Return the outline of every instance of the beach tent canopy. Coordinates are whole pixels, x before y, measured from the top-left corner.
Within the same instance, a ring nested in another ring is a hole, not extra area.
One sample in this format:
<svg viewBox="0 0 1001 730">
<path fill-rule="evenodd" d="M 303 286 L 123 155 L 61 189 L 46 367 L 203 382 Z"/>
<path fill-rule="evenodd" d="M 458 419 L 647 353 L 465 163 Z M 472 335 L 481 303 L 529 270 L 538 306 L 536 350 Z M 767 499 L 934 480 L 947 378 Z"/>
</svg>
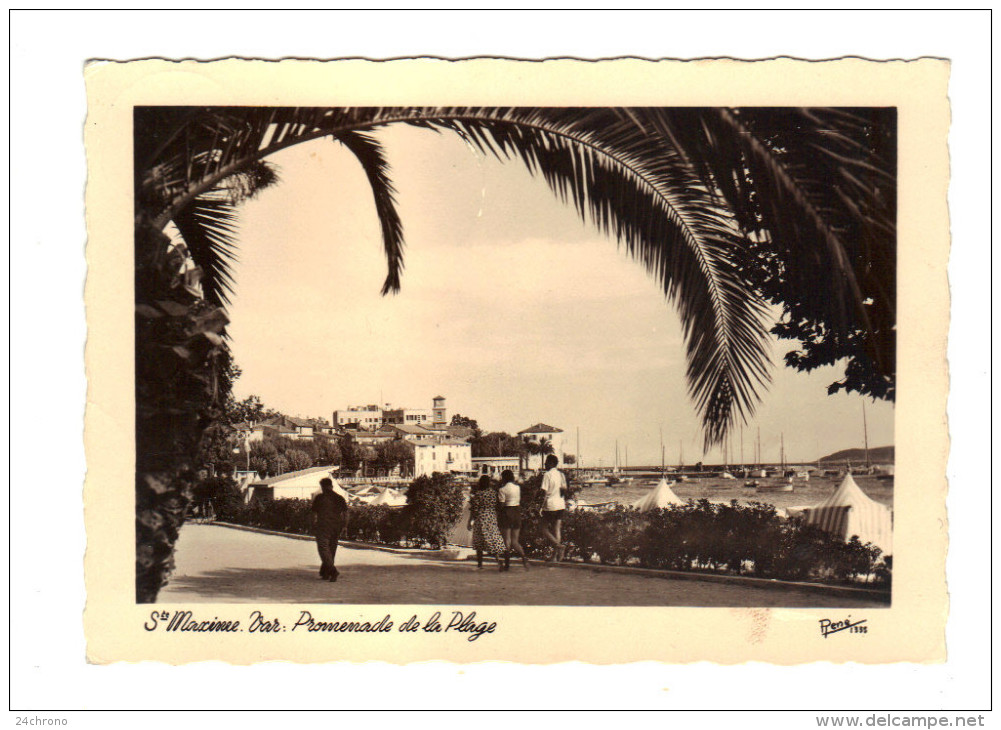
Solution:
<svg viewBox="0 0 1001 730">
<path fill-rule="evenodd" d="M 880 548 L 884 554 L 892 554 L 892 513 L 890 509 L 866 496 L 856 483 L 851 474 L 847 474 L 840 485 L 830 497 L 805 511 L 807 524 L 812 524 L 847 541 L 853 536 L 857 536 L 862 543 L 870 542 Z"/>
<path fill-rule="evenodd" d="M 642 498 L 633 503 L 632 507 L 642 512 L 660 508 L 665 508 L 674 505 L 682 505 L 686 502 L 679 498 L 670 487 L 666 480 L 662 478 L 655 488 Z"/>
<path fill-rule="evenodd" d="M 403 506 L 407 504 L 406 496 L 400 492 L 392 488 L 386 488 L 368 504 L 375 505 L 385 505 L 393 507 Z"/>
<path fill-rule="evenodd" d="M 333 474 L 331 471 L 330 476 L 332 483 L 334 493 L 338 494 L 347 501 L 351 495 L 349 492 L 344 489 L 337 480 L 336 478 L 333 478 Z M 321 490 L 318 490 L 318 494 Z"/>
</svg>

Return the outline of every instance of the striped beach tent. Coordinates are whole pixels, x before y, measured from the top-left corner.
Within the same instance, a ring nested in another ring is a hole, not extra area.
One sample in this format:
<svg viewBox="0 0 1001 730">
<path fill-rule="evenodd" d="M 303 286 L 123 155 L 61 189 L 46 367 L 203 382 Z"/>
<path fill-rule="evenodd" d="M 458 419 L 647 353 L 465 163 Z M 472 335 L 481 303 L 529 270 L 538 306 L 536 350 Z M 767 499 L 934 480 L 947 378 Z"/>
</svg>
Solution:
<svg viewBox="0 0 1001 730">
<path fill-rule="evenodd" d="M 807 524 L 813 524 L 848 541 L 853 536 L 857 536 L 862 543 L 870 542 L 880 548 L 884 554 L 892 554 L 892 513 L 890 509 L 866 496 L 856 483 L 851 474 L 847 474 L 839 486 L 830 497 L 818 504 L 804 511 Z"/>
</svg>

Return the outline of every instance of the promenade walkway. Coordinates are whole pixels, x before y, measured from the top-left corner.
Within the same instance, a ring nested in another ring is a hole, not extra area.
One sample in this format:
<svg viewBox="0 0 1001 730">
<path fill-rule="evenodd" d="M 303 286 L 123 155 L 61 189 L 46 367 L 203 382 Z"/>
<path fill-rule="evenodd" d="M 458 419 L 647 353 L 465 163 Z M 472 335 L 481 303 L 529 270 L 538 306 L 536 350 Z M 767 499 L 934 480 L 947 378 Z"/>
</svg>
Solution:
<svg viewBox="0 0 1001 730">
<path fill-rule="evenodd" d="M 529 571 L 513 563 L 510 572 L 500 573 L 493 564 L 481 571 L 470 561 L 441 561 L 415 556 L 341 546 L 336 556 L 341 578 L 335 583 L 318 580 L 319 559 L 313 542 L 201 524 L 188 524 L 183 528 L 177 545 L 176 569 L 168 585 L 160 593 L 157 603 L 258 603 L 405 604 L 468 605 L 666 606 L 737 607 L 881 607 L 879 602 L 794 589 L 778 589 L 694 580 L 675 580 L 591 569 L 560 568 L 534 564 Z"/>
</svg>

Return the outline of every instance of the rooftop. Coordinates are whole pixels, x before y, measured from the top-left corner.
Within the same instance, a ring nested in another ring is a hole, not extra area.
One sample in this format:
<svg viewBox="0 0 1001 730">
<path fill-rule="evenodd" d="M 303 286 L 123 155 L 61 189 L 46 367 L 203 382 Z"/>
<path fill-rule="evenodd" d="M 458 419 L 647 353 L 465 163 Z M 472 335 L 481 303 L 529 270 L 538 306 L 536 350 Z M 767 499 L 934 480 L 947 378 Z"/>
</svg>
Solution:
<svg viewBox="0 0 1001 730">
<path fill-rule="evenodd" d="M 543 423 L 538 423 L 517 433 L 519 434 L 517 435 L 544 433 L 563 433 L 562 429 L 556 428 Z"/>
<path fill-rule="evenodd" d="M 334 466 L 318 466 L 270 477 L 253 482 L 250 486 L 272 486 L 276 483 L 313 474 L 317 476 L 317 485 L 321 476 L 328 476 L 337 468 Z"/>
<path fill-rule="evenodd" d="M 414 443 L 415 446 L 424 447 L 430 447 L 442 445 L 467 446 L 471 446 L 467 441 L 455 439 L 443 439 L 435 442 L 418 442 Z"/>
</svg>

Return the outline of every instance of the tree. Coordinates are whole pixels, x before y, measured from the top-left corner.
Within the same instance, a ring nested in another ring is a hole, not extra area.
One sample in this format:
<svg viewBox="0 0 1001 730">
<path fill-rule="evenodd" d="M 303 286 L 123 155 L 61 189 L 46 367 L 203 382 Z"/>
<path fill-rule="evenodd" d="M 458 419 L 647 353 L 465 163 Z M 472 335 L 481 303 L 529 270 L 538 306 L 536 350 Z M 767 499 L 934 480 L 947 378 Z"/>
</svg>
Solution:
<svg viewBox="0 0 1001 730">
<path fill-rule="evenodd" d="M 279 411 L 265 407 L 259 396 L 253 394 L 238 402 L 230 398 L 226 408 L 226 416 L 229 423 L 234 425 L 242 422 L 257 423 L 282 415 Z"/>
<path fill-rule="evenodd" d="M 469 143 L 501 159 L 516 158 L 545 179 L 554 193 L 620 242 L 656 278 L 680 315 L 685 336 L 689 390 L 703 422 L 706 446 L 719 444 L 736 421 L 748 419 L 770 379 L 765 301 L 781 301 L 790 316 L 802 297 L 810 296 L 809 316 L 832 335 L 837 351 L 867 357 L 867 367 L 884 379 L 894 378 L 895 149 L 891 155 L 886 140 L 895 141 L 895 116 L 878 110 L 730 108 L 271 108 L 139 107 L 135 109 L 137 497 L 137 597 L 151 601 L 167 574 L 198 441 L 207 427 L 220 418 L 225 395 L 218 383 L 227 349 L 222 337 L 228 319 L 222 309 L 231 286 L 229 263 L 235 248 L 234 218 L 238 204 L 278 178 L 264 158 L 292 145 L 326 136 L 347 148 L 358 160 L 373 191 L 389 268 L 382 292 L 399 291 L 404 239 L 387 162 L 373 130 L 396 122 L 459 134 Z M 779 277 L 777 297 L 768 291 L 769 275 L 747 276 L 751 243 L 758 243 Z M 162 233 L 172 221 L 185 242 L 181 246 Z"/>
<path fill-rule="evenodd" d="M 476 435 L 470 440 L 471 448 L 471 455 L 475 457 L 504 456 L 520 456 L 522 447 L 520 439 L 504 432 L 492 432 L 486 434 Z"/>
<path fill-rule="evenodd" d="M 375 447 L 376 457 L 373 463 L 375 467 L 388 473 L 396 467 L 400 468 L 401 475 L 413 474 L 415 459 L 413 447 L 402 440 L 394 440 L 379 444 Z"/>
<path fill-rule="evenodd" d="M 313 466 L 314 458 L 305 450 L 298 448 L 288 450 L 285 454 L 289 465 L 288 471 L 299 471 Z"/>
<path fill-rule="evenodd" d="M 339 465 L 341 461 L 341 454 L 337 442 L 332 438 L 317 436 L 313 440 L 316 450 L 315 466 L 328 466 Z"/>
<path fill-rule="evenodd" d="M 556 453 L 551 440 L 550 438 L 544 437 L 538 441 L 538 453 L 540 456 L 543 463 L 548 455 Z"/>
<path fill-rule="evenodd" d="M 450 425 L 470 428 L 472 431 L 477 432 L 480 430 L 477 422 L 475 419 L 469 418 L 457 413 L 452 416 Z"/>
<path fill-rule="evenodd" d="M 359 456 L 357 446 L 350 435 L 346 434 L 339 439 L 338 446 L 340 454 L 340 462 L 341 466 L 352 471 L 358 468 Z"/>
<path fill-rule="evenodd" d="M 519 456 L 519 468 L 524 471 L 528 469 L 530 464 L 530 457 L 541 454 L 541 446 L 540 442 L 534 440 L 524 435 L 520 443 Z M 522 467 L 522 460 L 524 464 Z"/>
</svg>

